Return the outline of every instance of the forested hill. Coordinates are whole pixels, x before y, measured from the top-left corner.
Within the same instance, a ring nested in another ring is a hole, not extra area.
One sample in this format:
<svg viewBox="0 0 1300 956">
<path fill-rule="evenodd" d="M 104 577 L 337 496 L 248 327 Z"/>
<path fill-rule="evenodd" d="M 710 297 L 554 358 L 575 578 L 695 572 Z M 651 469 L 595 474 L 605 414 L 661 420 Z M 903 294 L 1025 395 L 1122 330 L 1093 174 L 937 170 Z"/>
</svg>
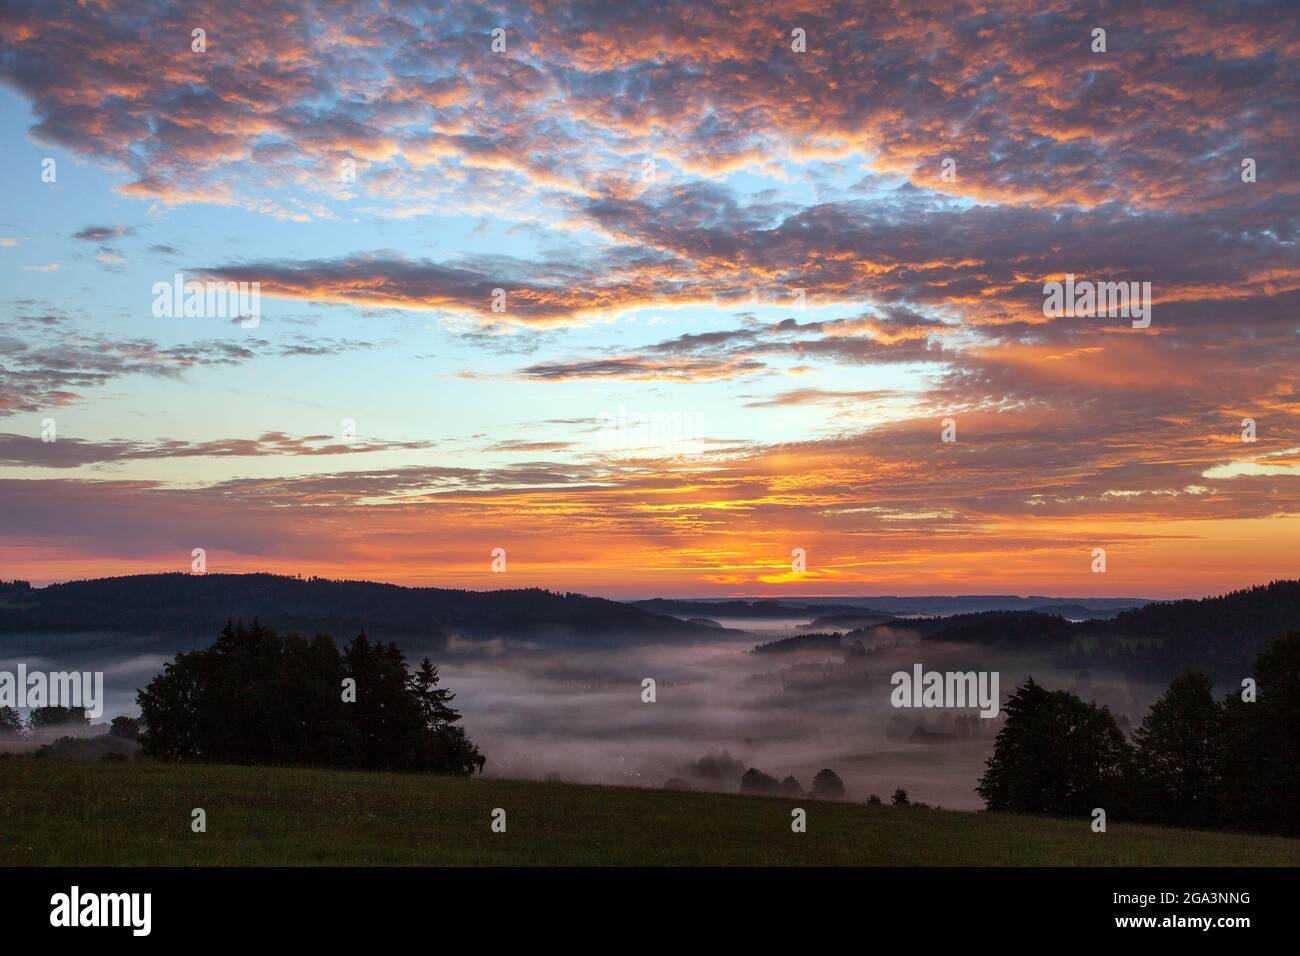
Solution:
<svg viewBox="0 0 1300 956">
<path fill-rule="evenodd" d="M 1112 621 L 1086 621 L 1076 625 L 1079 635 L 1098 639 L 1086 643 L 1075 656 L 1082 663 L 1114 661 L 1125 669 L 1161 676 L 1192 669 L 1225 676 L 1248 676 L 1259 653 L 1276 637 L 1285 632 L 1300 629 L 1300 580 L 1280 580 L 1216 597 L 1154 604 L 1120 614 Z"/>
<path fill-rule="evenodd" d="M 77 581 L 31 589 L 9 588 L 0 593 L 0 632 L 127 632 L 163 634 L 215 634 L 229 619 L 259 620 L 281 631 L 322 632 L 346 639 L 362 629 L 381 639 L 411 635 L 457 635 L 474 638 L 506 637 L 546 639 L 562 642 L 616 641 L 622 635 L 684 639 L 716 637 L 717 630 L 654 614 L 623 603 L 576 594 L 560 594 L 538 589 L 483 591 L 407 587 L 362 581 L 342 581 L 263 574 L 205 574 L 165 573 Z"/>
<path fill-rule="evenodd" d="M 1069 622 L 1058 616 L 1022 611 L 997 611 L 932 618 L 890 621 L 884 628 L 911 630 L 927 640 L 1054 650 L 1062 663 L 1074 666 L 1115 667 L 1126 672 L 1163 678 L 1191 669 L 1203 671 L 1217 677 L 1249 674 L 1255 659 L 1271 640 L 1290 630 L 1300 630 L 1300 580 L 1281 580 L 1219 596 L 1150 604 L 1120 613 L 1112 619 Z M 849 638 L 871 637 L 879 629 L 866 628 L 850 633 Z"/>
<path fill-rule="evenodd" d="M 1228 593 L 1221 596 L 1150 604 L 1138 609 L 1123 611 L 1110 621 L 1089 621 L 1081 623 L 1082 632 L 1092 634 L 1121 634 L 1128 637 L 1177 638 L 1190 634 L 1214 634 L 1229 638 L 1246 637 L 1262 633 L 1272 635 L 1300 626 L 1300 580 L 1279 580 L 1266 584 Z"/>
</svg>

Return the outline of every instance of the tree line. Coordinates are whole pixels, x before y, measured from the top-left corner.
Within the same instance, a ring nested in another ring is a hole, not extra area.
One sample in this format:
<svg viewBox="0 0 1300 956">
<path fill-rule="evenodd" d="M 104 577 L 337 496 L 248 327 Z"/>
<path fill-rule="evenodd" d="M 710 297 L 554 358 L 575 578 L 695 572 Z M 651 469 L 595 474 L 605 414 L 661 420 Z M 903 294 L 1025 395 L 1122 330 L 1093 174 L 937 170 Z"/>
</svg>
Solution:
<svg viewBox="0 0 1300 956">
<path fill-rule="evenodd" d="M 1052 612 L 1016 610 L 986 611 L 893 622 L 885 626 L 904 626 L 930 641 L 1052 650 L 1058 667 L 1112 669 L 1148 679 L 1164 681 L 1192 669 L 1220 680 L 1246 670 L 1274 637 L 1300 626 L 1300 580 L 1277 580 L 1270 583 L 1206 598 L 1152 603 L 1117 613 L 1112 619 L 1093 619 L 1071 622 Z M 870 634 L 871 627 L 854 635 Z"/>
<path fill-rule="evenodd" d="M 229 619 L 260 619 L 283 632 L 353 634 L 366 629 L 396 636 L 417 635 L 431 644 L 452 632 L 477 636 L 542 634 L 552 641 L 601 640 L 611 632 L 644 635 L 698 637 L 700 626 L 654 615 L 629 604 L 573 593 L 558 593 L 537 588 L 488 591 L 401 586 L 362 581 L 345 581 L 266 574 L 195 574 L 175 572 L 64 582 L 0 600 L 0 632 L 38 633 L 110 630 L 152 635 L 214 633 Z"/>
<path fill-rule="evenodd" d="M 466 776 L 483 769 L 485 758 L 458 724 L 460 713 L 452 707 L 453 693 L 440 686 L 439 674 L 428 657 L 412 672 L 396 643 L 371 642 L 361 633 L 341 653 L 327 634 L 308 640 L 294 634 L 283 636 L 256 621 L 250 626 L 228 623 L 211 648 L 180 654 L 137 695 L 144 729 L 139 738 L 144 756 L 160 760 L 279 765 L 306 765 L 378 770 L 427 772 Z"/>
<path fill-rule="evenodd" d="M 84 707 L 45 706 L 32 708 L 25 723 L 16 707 L 0 705 L 0 734 L 19 735 L 24 733 L 33 734 L 54 727 L 83 728 L 90 726 L 90 719 L 86 714 Z"/>
<path fill-rule="evenodd" d="M 1110 711 L 1064 691 L 1048 691 L 1030 678 L 1005 703 L 1006 720 L 977 789 L 990 811 L 1088 817 L 1096 807 L 1104 809 L 1108 818 L 1183 827 L 1240 830 L 1300 836 L 1300 631 L 1291 631 L 1272 643 L 1257 659 L 1251 688 L 1234 690 L 1221 700 L 1215 698 L 1210 677 L 1192 670 L 1174 679 L 1129 740 Z"/>
</svg>

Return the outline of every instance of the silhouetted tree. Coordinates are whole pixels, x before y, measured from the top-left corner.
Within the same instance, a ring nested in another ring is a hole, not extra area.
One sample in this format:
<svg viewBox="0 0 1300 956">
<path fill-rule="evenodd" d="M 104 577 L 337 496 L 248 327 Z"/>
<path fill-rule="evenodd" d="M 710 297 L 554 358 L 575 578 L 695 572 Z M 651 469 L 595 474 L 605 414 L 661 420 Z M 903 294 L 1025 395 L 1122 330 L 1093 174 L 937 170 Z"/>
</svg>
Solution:
<svg viewBox="0 0 1300 956">
<path fill-rule="evenodd" d="M 843 782 L 832 769 L 821 769 L 814 778 L 811 791 L 811 796 L 824 799 L 842 799 L 846 793 Z"/>
<path fill-rule="evenodd" d="M 1168 825 L 1206 827 L 1214 824 L 1225 723 L 1223 707 L 1214 700 L 1212 683 L 1205 674 L 1188 673 L 1175 679 L 1166 692 L 1153 706 L 1134 735 L 1138 793 L 1141 818 Z"/>
<path fill-rule="evenodd" d="M 113 718 L 110 725 L 110 734 L 127 739 L 134 740 L 139 738 L 139 720 L 124 715 Z"/>
<path fill-rule="evenodd" d="M 1222 821 L 1233 827 L 1300 837 L 1300 631 L 1292 631 L 1277 639 L 1259 656 L 1254 671 L 1258 698 L 1253 702 L 1242 701 L 1239 690 L 1230 694 L 1225 702 L 1226 725 L 1221 755 L 1219 810 Z"/>
<path fill-rule="evenodd" d="M 898 788 L 893 793 L 891 799 L 891 804 L 897 806 L 908 806 L 911 802 L 908 794 L 906 790 L 902 788 Z"/>
<path fill-rule="evenodd" d="M 743 774 L 740 783 L 740 793 L 773 794 L 777 792 L 780 785 L 777 779 L 752 767 Z"/>
<path fill-rule="evenodd" d="M 716 787 L 736 784 L 745 769 L 744 763 L 733 758 L 725 748 L 720 752 L 710 751 L 699 759 L 677 767 L 675 771 L 678 775 L 698 778 Z"/>
<path fill-rule="evenodd" d="M 1099 708 L 1065 691 L 1048 691 L 1030 679 L 1010 697 L 1003 707 L 1007 720 L 996 738 L 994 751 L 977 788 L 989 810 L 1074 816 L 1086 815 L 1099 805 L 1113 811 L 1124 806 L 1126 785 L 1131 779 L 1132 749 L 1107 708 Z"/>
<path fill-rule="evenodd" d="M 31 709 L 28 719 L 28 725 L 30 729 L 36 729 L 60 726 L 85 726 L 89 724 L 89 719 L 85 714 L 85 707 L 76 707 L 46 706 Z"/>
<path fill-rule="evenodd" d="M 23 721 L 20 713 L 16 708 L 9 706 L 1 706 L 0 711 L 0 734 L 17 734 L 23 731 Z"/>
<path fill-rule="evenodd" d="M 331 638 L 322 634 L 309 641 L 292 634 L 283 638 L 256 621 L 250 626 L 227 624 L 212 648 L 180 654 L 137 695 L 146 729 L 141 739 L 145 754 L 158 759 L 261 764 L 294 764 L 419 771 L 464 775 L 483 769 L 484 758 L 461 729 L 450 722 L 460 718 L 447 704 L 451 695 L 437 687 L 437 674 L 431 664 L 413 678 L 398 647 L 358 636 L 341 656 Z M 356 702 L 343 700 L 343 681 L 356 680 Z"/>
<path fill-rule="evenodd" d="M 780 793 L 785 796 L 799 796 L 803 794 L 803 788 L 797 779 L 793 775 L 789 775 L 781 781 L 780 788 Z"/>
<path fill-rule="evenodd" d="M 426 656 L 422 661 L 420 668 L 411 678 L 412 689 L 420 703 L 422 716 L 429 728 L 440 728 L 459 721 L 461 716 L 451 705 L 455 695 L 445 688 L 440 688 L 438 670 Z"/>
<path fill-rule="evenodd" d="M 867 805 L 873 805 L 877 806 L 882 805 L 881 798 L 877 795 L 873 793 L 868 796 Z"/>
</svg>

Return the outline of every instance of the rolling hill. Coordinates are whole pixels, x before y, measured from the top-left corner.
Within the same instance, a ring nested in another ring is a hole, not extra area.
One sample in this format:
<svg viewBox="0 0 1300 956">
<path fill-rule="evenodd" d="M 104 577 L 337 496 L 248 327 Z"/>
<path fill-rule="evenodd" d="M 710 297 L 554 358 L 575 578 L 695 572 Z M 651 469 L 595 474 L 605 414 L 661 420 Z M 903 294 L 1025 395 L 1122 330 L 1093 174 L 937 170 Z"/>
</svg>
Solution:
<svg viewBox="0 0 1300 956">
<path fill-rule="evenodd" d="M 623 603 L 571 593 L 562 594 L 538 589 L 476 591 L 258 574 L 206 574 L 166 573 L 76 581 L 32 589 L 10 588 L 0 594 L 0 633 L 113 632 L 214 635 L 229 619 L 258 619 L 280 631 L 321 632 L 344 638 L 363 630 L 382 639 L 409 636 L 506 637 L 560 643 L 608 642 L 622 636 L 664 639 L 702 639 L 716 635 L 717 629 L 660 615 Z"/>
<path fill-rule="evenodd" d="M 1281 580 L 1205 599 L 1152 603 L 1117 613 L 1113 618 L 1073 621 L 1038 611 L 989 611 L 940 617 L 897 619 L 848 633 L 845 640 L 870 638 L 884 629 L 906 628 L 926 640 L 1050 651 L 1063 666 L 1110 668 L 1161 680 L 1188 670 L 1200 670 L 1216 678 L 1248 675 L 1257 656 L 1275 638 L 1291 630 L 1300 630 L 1300 580 Z"/>
</svg>

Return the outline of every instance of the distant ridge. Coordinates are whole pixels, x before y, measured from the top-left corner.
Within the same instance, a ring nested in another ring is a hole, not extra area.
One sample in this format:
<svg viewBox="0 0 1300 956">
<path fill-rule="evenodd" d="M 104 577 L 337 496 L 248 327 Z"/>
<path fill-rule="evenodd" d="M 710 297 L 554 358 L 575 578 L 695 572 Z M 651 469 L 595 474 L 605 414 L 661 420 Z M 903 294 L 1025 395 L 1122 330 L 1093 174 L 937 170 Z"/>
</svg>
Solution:
<svg viewBox="0 0 1300 956">
<path fill-rule="evenodd" d="M 230 619 L 259 619 L 279 630 L 295 630 L 305 634 L 324 633 L 346 639 L 363 629 L 380 639 L 411 635 L 445 637 L 452 634 L 472 638 L 510 637 L 565 642 L 617 641 L 621 635 L 686 639 L 716 636 L 716 628 L 686 622 L 607 599 L 535 589 L 476 591 L 265 574 L 190 574 L 176 572 L 73 581 L 40 588 L 0 590 L 0 632 L 122 632 L 213 636 Z"/>
<path fill-rule="evenodd" d="M 927 640 L 995 646 L 1053 649 L 1063 666 L 1107 668 L 1163 679 L 1191 669 L 1219 678 L 1247 677 L 1256 657 L 1273 639 L 1289 631 L 1300 630 L 1300 580 L 1281 580 L 1208 598 L 1150 603 L 1135 609 L 1122 610 L 1110 618 L 1070 621 L 1042 610 L 997 610 L 938 617 L 899 619 L 853 631 L 846 638 L 872 637 L 878 628 L 906 628 Z"/>
<path fill-rule="evenodd" d="M 704 600 L 684 599 L 680 600 L 657 598 L 630 602 L 630 605 L 657 614 L 688 618 L 720 617 L 766 619 L 841 614 L 847 609 L 883 617 L 891 616 L 885 612 L 874 612 L 864 605 L 826 604 L 784 599 L 746 601 L 742 600 Z"/>
<path fill-rule="evenodd" d="M 1070 609 L 1068 616 L 1111 616 L 1119 610 L 1140 607 L 1153 602 L 1145 598 L 1071 598 L 1039 596 L 997 595 L 932 595 L 928 596 L 880 596 L 870 597 L 727 599 L 670 599 L 658 598 L 630 602 L 637 606 L 657 613 L 685 617 L 790 617 L 810 611 L 815 616 L 842 615 L 850 611 L 885 616 L 939 616 L 986 611 L 1038 610 L 1053 614 L 1047 608 Z"/>
</svg>

